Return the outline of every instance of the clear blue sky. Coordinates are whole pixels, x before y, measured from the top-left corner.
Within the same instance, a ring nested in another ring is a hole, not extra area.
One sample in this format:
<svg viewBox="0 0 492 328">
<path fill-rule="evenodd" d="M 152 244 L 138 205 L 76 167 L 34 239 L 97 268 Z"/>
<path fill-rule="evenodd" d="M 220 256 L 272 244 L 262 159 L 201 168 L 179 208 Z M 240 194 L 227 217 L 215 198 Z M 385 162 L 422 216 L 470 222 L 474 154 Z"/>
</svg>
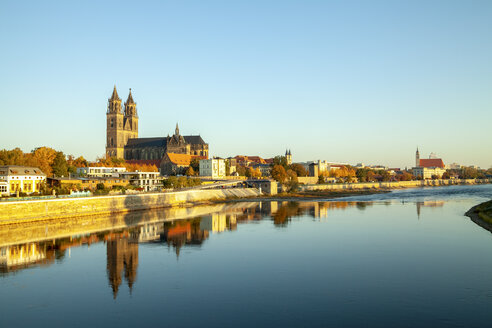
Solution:
<svg viewBox="0 0 492 328">
<path fill-rule="evenodd" d="M 199 1 L 31 1 L 1 1 L 0 6 L 0 94 L 1 98 L 0 149 L 19 147 L 25 151 L 44 145 L 91 159 L 104 154 L 107 100 L 115 83 L 124 101 L 131 87 L 139 115 L 139 134 L 142 138 L 172 134 L 177 121 L 183 134 L 201 134 L 210 145 L 211 155 L 232 156 L 239 154 L 271 157 L 291 148 L 294 161 L 321 159 L 353 163 L 380 164 L 405 167 L 413 164 L 417 144 L 423 157 L 434 151 L 447 163 L 456 162 L 490 167 L 492 163 L 492 1 Z"/>
</svg>

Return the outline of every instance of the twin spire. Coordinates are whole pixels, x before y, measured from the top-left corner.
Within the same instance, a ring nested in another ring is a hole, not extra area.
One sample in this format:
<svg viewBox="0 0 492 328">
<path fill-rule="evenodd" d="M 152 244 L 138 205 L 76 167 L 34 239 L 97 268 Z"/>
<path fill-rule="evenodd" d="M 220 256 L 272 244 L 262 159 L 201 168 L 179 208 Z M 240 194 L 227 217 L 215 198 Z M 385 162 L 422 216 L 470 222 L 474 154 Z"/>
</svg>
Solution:
<svg viewBox="0 0 492 328">
<path fill-rule="evenodd" d="M 129 90 L 129 94 L 126 102 L 125 103 L 125 114 L 137 115 L 136 114 L 136 104 L 133 99 L 131 91 L 131 87 Z M 116 87 L 116 85 L 114 85 L 114 87 L 112 95 L 110 99 L 109 100 L 110 103 L 115 102 L 121 102 L 121 100 L 118 95 Z M 131 113 L 127 113 L 127 109 L 129 105 L 135 110 L 130 110 Z M 121 106 L 120 109 L 116 110 L 119 112 L 121 110 Z"/>
<path fill-rule="evenodd" d="M 112 95 L 110 99 L 112 101 L 116 100 L 121 101 L 121 100 L 118 95 L 116 87 L 116 85 L 114 85 L 114 87 Z M 127 99 L 126 104 L 135 104 L 135 103 L 132 96 L 131 89 L 130 87 L 129 92 L 129 94 Z"/>
</svg>

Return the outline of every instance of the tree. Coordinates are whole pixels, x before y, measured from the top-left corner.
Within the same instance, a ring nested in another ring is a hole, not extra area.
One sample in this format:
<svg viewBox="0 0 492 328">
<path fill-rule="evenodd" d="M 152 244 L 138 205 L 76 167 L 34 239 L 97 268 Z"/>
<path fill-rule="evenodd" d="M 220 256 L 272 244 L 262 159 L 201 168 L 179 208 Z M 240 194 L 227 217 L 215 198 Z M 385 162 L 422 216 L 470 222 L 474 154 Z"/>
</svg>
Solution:
<svg viewBox="0 0 492 328">
<path fill-rule="evenodd" d="M 57 154 L 57 151 L 51 148 L 47 147 L 40 147 L 33 150 L 30 155 L 32 161 L 31 165 L 37 167 L 46 174 L 47 177 L 52 176 L 52 168 L 53 162 Z"/>
<path fill-rule="evenodd" d="M 287 160 L 285 156 L 276 156 L 273 160 L 273 166 L 278 165 L 282 166 L 285 170 L 287 167 Z"/>
<path fill-rule="evenodd" d="M 190 166 L 193 170 L 194 173 L 195 171 L 197 175 L 199 172 L 199 159 L 197 158 L 193 158 L 190 163 Z"/>
<path fill-rule="evenodd" d="M 462 169 L 461 178 L 466 179 L 476 179 L 478 176 L 478 170 L 472 167 L 465 167 Z"/>
<path fill-rule="evenodd" d="M 285 182 L 287 178 L 287 174 L 285 168 L 281 165 L 274 165 L 271 172 L 272 178 L 281 183 Z"/>
<path fill-rule="evenodd" d="M 226 176 L 230 176 L 231 172 L 230 171 L 230 161 L 231 160 L 227 159 L 225 161 L 225 166 Z"/>
<path fill-rule="evenodd" d="M 291 164 L 289 168 L 296 173 L 297 177 L 303 177 L 308 176 L 308 172 L 304 167 L 303 165 L 296 163 L 295 164 Z"/>
<path fill-rule="evenodd" d="M 259 168 L 246 167 L 246 177 L 257 178 L 261 177 L 261 172 Z"/>
<path fill-rule="evenodd" d="M 400 181 L 410 181 L 414 179 L 414 176 L 410 173 L 405 171 L 401 174 L 400 179 Z"/>
<path fill-rule="evenodd" d="M 366 181 L 370 182 L 374 182 L 376 178 L 376 174 L 372 171 L 374 170 L 368 170 L 367 173 L 366 177 Z"/>
<path fill-rule="evenodd" d="M 236 168 L 236 172 L 237 172 L 239 176 L 246 176 L 246 168 L 243 166 L 239 166 L 239 164 Z"/>
<path fill-rule="evenodd" d="M 56 152 L 56 153 L 55 157 L 51 166 L 53 174 L 58 177 L 63 176 L 67 176 L 68 174 L 68 169 L 67 162 L 65 156 L 62 152 Z"/>
<path fill-rule="evenodd" d="M 390 181 L 391 177 L 391 174 L 386 170 L 381 170 L 380 174 L 381 176 L 382 181 Z"/>
<path fill-rule="evenodd" d="M 195 172 L 192 166 L 189 166 L 186 171 L 185 174 L 185 175 L 190 176 L 194 176 L 195 174 Z"/>
</svg>

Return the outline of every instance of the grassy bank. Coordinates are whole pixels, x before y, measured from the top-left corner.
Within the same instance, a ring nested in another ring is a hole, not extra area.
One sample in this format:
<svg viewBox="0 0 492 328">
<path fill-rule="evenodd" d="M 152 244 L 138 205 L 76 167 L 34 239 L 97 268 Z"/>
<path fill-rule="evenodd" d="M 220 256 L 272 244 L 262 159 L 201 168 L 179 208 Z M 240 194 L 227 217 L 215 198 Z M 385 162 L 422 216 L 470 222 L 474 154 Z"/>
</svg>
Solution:
<svg viewBox="0 0 492 328">
<path fill-rule="evenodd" d="M 469 216 L 472 220 L 480 220 L 492 226 L 492 200 L 480 204 L 471 208 L 465 215 Z"/>
</svg>

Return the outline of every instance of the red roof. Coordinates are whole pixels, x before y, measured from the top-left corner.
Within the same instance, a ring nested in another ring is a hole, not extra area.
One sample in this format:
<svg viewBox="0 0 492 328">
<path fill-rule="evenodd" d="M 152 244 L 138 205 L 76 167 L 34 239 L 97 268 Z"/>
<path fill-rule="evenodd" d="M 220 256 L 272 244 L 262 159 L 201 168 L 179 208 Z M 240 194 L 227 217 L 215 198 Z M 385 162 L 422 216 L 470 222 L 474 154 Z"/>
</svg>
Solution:
<svg viewBox="0 0 492 328">
<path fill-rule="evenodd" d="M 127 160 L 125 161 L 130 164 L 134 164 L 143 165 L 141 164 L 148 165 L 153 165 L 157 167 L 159 167 L 161 160 L 159 159 L 157 160 Z"/>
<path fill-rule="evenodd" d="M 169 153 L 165 154 L 167 155 L 171 163 L 182 166 L 189 166 L 190 164 L 191 159 L 191 155 L 185 154 Z"/>
<path fill-rule="evenodd" d="M 442 160 L 443 159 L 420 159 L 420 167 L 426 167 L 428 168 L 433 167 L 437 167 L 444 168 L 444 164 Z"/>
</svg>

